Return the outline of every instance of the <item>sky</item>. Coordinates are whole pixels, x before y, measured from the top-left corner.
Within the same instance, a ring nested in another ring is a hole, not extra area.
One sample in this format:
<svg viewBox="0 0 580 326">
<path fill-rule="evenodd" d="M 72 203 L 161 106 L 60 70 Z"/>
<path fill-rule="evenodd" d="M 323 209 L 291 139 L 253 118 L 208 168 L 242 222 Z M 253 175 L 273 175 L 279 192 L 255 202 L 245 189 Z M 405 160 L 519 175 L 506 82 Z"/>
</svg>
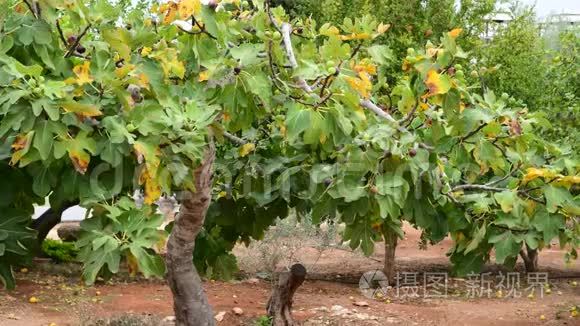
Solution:
<svg viewBox="0 0 580 326">
<path fill-rule="evenodd" d="M 536 12 L 537 16 L 542 17 L 554 13 L 569 13 L 580 14 L 580 0 L 519 0 L 523 3 L 527 5 L 535 5 Z"/>
</svg>

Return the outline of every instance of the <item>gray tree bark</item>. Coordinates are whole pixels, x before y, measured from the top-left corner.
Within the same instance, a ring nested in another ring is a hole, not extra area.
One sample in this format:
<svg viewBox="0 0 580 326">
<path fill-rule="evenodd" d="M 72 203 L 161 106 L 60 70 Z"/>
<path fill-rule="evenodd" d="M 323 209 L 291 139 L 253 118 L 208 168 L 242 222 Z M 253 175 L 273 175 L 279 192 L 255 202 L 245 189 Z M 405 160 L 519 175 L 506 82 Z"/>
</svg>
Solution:
<svg viewBox="0 0 580 326">
<path fill-rule="evenodd" d="M 273 326 L 291 326 L 295 325 L 292 316 L 292 310 L 293 296 L 300 285 L 304 282 L 307 272 L 305 267 L 301 264 L 294 264 L 291 268 L 289 272 L 285 272 L 280 274 L 277 285 L 274 288 L 267 305 L 267 315 L 271 318 Z"/>
<path fill-rule="evenodd" d="M 396 249 L 398 238 L 396 233 L 391 230 L 383 230 L 385 254 L 384 260 L 383 271 L 390 285 L 394 285 L 396 283 L 395 276 L 395 257 Z"/>
<path fill-rule="evenodd" d="M 167 245 L 166 263 L 167 267 L 167 280 L 173 294 L 176 325 L 181 326 L 211 326 L 215 325 L 213 313 L 203 288 L 201 280 L 193 263 L 193 254 L 196 238 L 203 226 L 206 213 L 211 201 L 212 179 L 212 170 L 215 157 L 215 147 L 211 141 L 209 146 L 205 153 L 203 162 L 194 172 L 195 182 L 195 192 L 185 191 L 180 195 L 181 206 L 174 223 Z"/>
<path fill-rule="evenodd" d="M 538 270 L 538 253 L 537 249 L 531 249 L 526 244 L 524 249 L 523 247 L 520 252 L 520 256 L 521 256 L 524 262 L 525 271 L 526 273 L 530 273 L 537 272 Z"/>
</svg>

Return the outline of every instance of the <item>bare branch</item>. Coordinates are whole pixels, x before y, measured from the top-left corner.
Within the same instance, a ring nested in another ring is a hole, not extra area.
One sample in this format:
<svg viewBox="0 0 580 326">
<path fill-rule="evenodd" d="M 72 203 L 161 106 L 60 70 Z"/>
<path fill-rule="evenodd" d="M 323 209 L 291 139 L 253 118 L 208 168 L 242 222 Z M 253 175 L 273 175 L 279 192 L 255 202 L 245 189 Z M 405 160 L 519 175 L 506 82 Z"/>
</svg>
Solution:
<svg viewBox="0 0 580 326">
<path fill-rule="evenodd" d="M 478 190 L 495 192 L 512 191 L 515 189 L 502 188 L 490 186 L 485 184 L 481 185 L 482 184 L 466 184 L 462 185 L 459 185 L 452 188 L 451 192 L 462 190 Z M 531 196 L 529 193 L 530 190 L 522 190 L 524 189 L 516 191 L 518 195 L 522 196 L 534 201 L 542 204 L 546 204 L 545 200 Z"/>
<path fill-rule="evenodd" d="M 25 0 L 22 1 L 27 5 L 28 8 L 35 18 L 38 18 L 37 14 L 33 7 L 29 1 Z"/>
<path fill-rule="evenodd" d="M 224 131 L 223 134 L 224 138 L 225 138 L 238 145 L 243 145 L 247 143 L 248 142 L 243 139 L 238 137 L 226 131 Z"/>
<path fill-rule="evenodd" d="M 483 184 L 462 184 L 464 185 L 459 185 L 452 188 L 452 192 L 458 191 L 461 190 L 480 190 L 496 192 L 500 192 L 508 190 L 510 190 L 505 188 L 495 187 Z"/>
<path fill-rule="evenodd" d="M 487 126 L 487 123 L 483 123 L 480 125 L 475 129 L 460 139 L 458 143 L 462 142 L 471 137 L 477 133 L 486 126 Z"/>
<path fill-rule="evenodd" d="M 283 38 L 283 42 L 287 58 L 290 64 L 292 69 L 298 68 L 298 64 L 295 57 L 291 41 L 291 36 L 292 28 L 289 23 L 283 23 L 281 27 L 281 33 Z M 312 89 L 305 80 L 301 77 L 297 76 L 295 79 L 299 87 L 303 89 L 306 93 L 313 93 Z"/>
<path fill-rule="evenodd" d="M 281 30 L 279 25 L 276 21 L 271 12 L 270 7 L 270 1 L 268 0 L 266 1 L 265 2 L 265 8 L 268 15 L 269 19 L 271 23 L 277 31 L 278 30 L 281 34 Z"/>
<path fill-rule="evenodd" d="M 415 113 L 418 107 L 418 104 L 416 104 L 408 114 L 401 120 L 399 122 L 400 125 L 404 125 L 408 122 L 410 125 L 412 121 Z"/>
<path fill-rule="evenodd" d="M 521 161 L 511 172 L 507 174 L 503 177 L 497 180 L 490 182 L 489 182 L 484 185 L 491 186 L 500 183 L 510 177 L 514 175 L 522 164 Z"/>
<path fill-rule="evenodd" d="M 361 99 L 360 101 L 360 105 L 365 108 L 372 111 L 373 112 L 380 117 L 388 121 L 397 126 L 399 131 L 403 132 L 407 132 L 408 130 L 404 128 L 399 126 L 398 122 L 387 112 L 386 112 L 379 107 L 371 101 L 367 99 Z"/>
<path fill-rule="evenodd" d="M 62 41 L 64 46 L 67 47 L 67 44 L 68 46 L 65 36 L 64 38 L 64 34 L 60 25 L 60 21 L 58 18 L 56 21 L 56 25 L 61 41 Z"/>
</svg>

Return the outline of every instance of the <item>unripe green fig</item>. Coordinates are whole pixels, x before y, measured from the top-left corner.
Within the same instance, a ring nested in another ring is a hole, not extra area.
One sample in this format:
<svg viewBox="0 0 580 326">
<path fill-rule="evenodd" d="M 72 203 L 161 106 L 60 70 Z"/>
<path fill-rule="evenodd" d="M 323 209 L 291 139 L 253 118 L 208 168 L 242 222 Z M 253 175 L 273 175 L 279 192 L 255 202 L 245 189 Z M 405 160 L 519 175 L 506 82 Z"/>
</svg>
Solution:
<svg viewBox="0 0 580 326">
<path fill-rule="evenodd" d="M 281 39 L 281 33 L 277 31 L 276 30 L 273 34 L 273 39 L 277 40 Z"/>
<path fill-rule="evenodd" d="M 462 70 L 457 70 L 455 74 L 457 78 L 464 78 L 464 71 Z"/>
<path fill-rule="evenodd" d="M 327 70 L 328 74 L 332 75 L 336 74 L 337 71 L 335 67 L 329 67 Z"/>
<path fill-rule="evenodd" d="M 478 72 L 474 70 L 470 72 L 470 76 L 476 78 L 479 76 Z"/>
</svg>

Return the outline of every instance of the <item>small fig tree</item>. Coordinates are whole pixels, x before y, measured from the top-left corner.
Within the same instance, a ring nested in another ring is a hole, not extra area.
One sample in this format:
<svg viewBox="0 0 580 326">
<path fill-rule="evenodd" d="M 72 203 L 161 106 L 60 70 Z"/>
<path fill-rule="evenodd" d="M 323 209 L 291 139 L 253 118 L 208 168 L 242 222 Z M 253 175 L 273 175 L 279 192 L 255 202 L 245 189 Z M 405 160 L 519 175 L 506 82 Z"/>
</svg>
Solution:
<svg viewBox="0 0 580 326">
<path fill-rule="evenodd" d="M 173 1 L 151 6 L 132 6 L 123 1 L 114 4 L 104 0 L 81 2 L 27 0 L 15 2 L 0 20 L 0 136 L 4 144 L 1 176 L 26 179 L 1 204 L 17 208 L 26 203 L 27 215 L 0 212 L 0 245 L 15 243 L 14 229 L 28 235 L 24 220 L 29 219 L 31 203 L 48 196 L 54 204 L 75 200 L 94 211 L 83 227 L 94 237 L 80 255 L 88 260 L 86 278 L 92 282 L 95 263 L 115 273 L 122 254 L 130 253 L 139 262 L 133 266 L 146 275 L 163 273 L 163 268 L 147 249 L 158 237 L 151 231 L 157 217 L 149 211 L 140 214 L 122 198 L 132 189 L 144 189 L 144 205 L 153 205 L 162 194 L 177 193 L 181 205 L 167 244 L 166 273 L 173 297 L 177 325 L 214 325 L 214 320 L 195 265 L 225 271 L 234 267 L 229 252 L 235 242 L 261 238 L 265 229 L 292 208 L 300 215 L 311 214 L 314 222 L 336 215 L 347 225 L 343 238 L 370 255 L 376 241 L 384 241 L 390 256 L 385 271 L 393 282 L 392 264 L 397 237 L 403 237 L 402 223 L 405 219 L 423 231 L 425 238 L 436 243 L 450 233 L 456 243 L 450 255 L 460 274 L 476 271 L 487 261 L 493 248 L 498 262 L 512 264 L 524 245 L 534 248 L 546 247 L 555 236 L 570 248 L 570 257 L 575 257 L 578 240 L 578 202 L 569 189 L 579 183 L 578 165 L 534 133 L 533 126 L 543 121 L 487 89 L 467 83 L 458 64 L 468 56 L 455 42 L 461 33 L 460 27 L 444 34 L 438 46 L 428 42 L 424 49 L 409 50 L 394 88 L 385 87 L 388 46 L 372 43 L 390 27 L 367 16 L 355 21 L 347 19 L 339 26 L 316 24 L 314 20 L 290 22 L 284 11 L 261 1 L 246 2 L 228 1 L 202 3 L 198 0 Z M 10 269 L 19 252 L 0 250 L 2 276 L 11 282 Z M 199 252 L 220 253 L 213 259 Z"/>
</svg>

